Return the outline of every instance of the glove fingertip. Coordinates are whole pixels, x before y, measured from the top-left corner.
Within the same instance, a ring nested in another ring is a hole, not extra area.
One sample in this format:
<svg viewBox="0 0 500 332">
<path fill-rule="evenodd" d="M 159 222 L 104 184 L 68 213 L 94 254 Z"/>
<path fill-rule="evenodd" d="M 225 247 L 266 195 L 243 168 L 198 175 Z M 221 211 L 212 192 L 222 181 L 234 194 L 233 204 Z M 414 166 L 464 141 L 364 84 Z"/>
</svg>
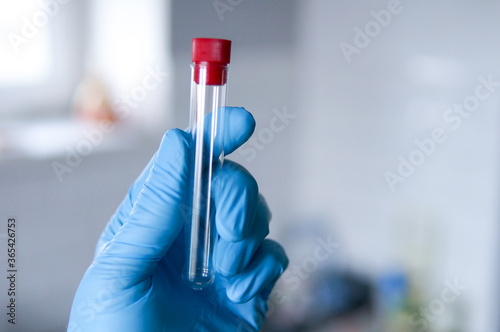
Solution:
<svg viewBox="0 0 500 332">
<path fill-rule="evenodd" d="M 226 291 L 228 298 L 235 303 L 244 303 L 256 296 L 269 286 L 274 284 L 278 278 L 282 275 L 289 263 L 288 258 L 283 249 L 279 244 L 271 240 L 264 240 L 259 249 L 254 257 L 252 262 L 245 271 L 229 280 L 229 285 Z"/>
<path fill-rule="evenodd" d="M 225 126 L 224 128 L 225 132 L 224 147 L 225 154 L 229 154 L 245 143 L 252 135 L 255 129 L 256 123 L 253 115 L 242 107 L 224 107 L 224 115 L 225 119 L 224 122 Z"/>
<path fill-rule="evenodd" d="M 228 297 L 233 303 L 240 304 L 247 302 L 251 299 L 246 297 L 244 292 L 242 293 L 238 288 L 234 287 L 228 287 L 226 293 Z"/>
</svg>

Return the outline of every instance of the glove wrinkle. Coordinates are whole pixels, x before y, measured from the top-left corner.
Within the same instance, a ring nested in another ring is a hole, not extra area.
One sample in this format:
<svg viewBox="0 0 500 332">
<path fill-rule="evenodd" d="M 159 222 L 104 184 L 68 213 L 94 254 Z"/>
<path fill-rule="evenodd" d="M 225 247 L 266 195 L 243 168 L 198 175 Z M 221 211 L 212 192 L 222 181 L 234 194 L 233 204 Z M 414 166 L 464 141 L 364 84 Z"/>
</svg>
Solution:
<svg viewBox="0 0 500 332">
<path fill-rule="evenodd" d="M 259 191 L 258 184 L 248 171 L 234 162 L 225 161 L 219 172 L 214 172 L 212 194 L 218 240 L 215 247 L 214 265 L 218 272 L 212 285 L 201 291 L 195 291 L 186 285 L 181 276 L 186 257 L 186 245 L 182 230 L 190 213 L 189 186 L 193 142 L 190 134 L 176 128 L 165 133 L 158 150 L 134 183 L 106 226 L 96 246 L 94 259 L 82 279 L 74 298 L 67 332 L 201 331 L 257 331 L 263 323 L 270 290 L 289 262 L 280 245 L 264 238 L 269 234 L 270 211 Z M 255 122 L 251 114 L 241 108 L 223 108 L 224 140 L 219 148 L 229 154 L 243 144 L 251 135 L 255 127 Z"/>
</svg>

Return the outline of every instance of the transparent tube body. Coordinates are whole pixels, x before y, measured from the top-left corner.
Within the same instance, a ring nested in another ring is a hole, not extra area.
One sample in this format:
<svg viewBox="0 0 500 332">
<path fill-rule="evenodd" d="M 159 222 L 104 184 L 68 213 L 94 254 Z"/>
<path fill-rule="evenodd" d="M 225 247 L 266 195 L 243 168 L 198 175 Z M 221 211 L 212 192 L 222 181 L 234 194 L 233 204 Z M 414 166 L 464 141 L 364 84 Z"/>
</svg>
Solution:
<svg viewBox="0 0 500 332">
<path fill-rule="evenodd" d="M 190 174 L 190 203 L 191 210 L 185 227 L 186 237 L 187 260 L 183 274 L 185 280 L 194 290 L 199 290 L 211 284 L 215 278 L 215 273 L 212 262 L 212 256 L 216 234 L 214 218 L 214 207 L 211 191 L 215 189 L 212 177 L 217 168 L 222 166 L 224 157 L 223 144 L 223 122 L 221 109 L 226 105 L 226 84 L 218 85 L 205 85 L 207 74 L 207 66 L 197 64 L 193 64 L 191 70 L 191 97 L 189 130 L 192 137 L 194 146 Z M 224 77 L 221 81 L 225 82 L 228 67 L 217 68 Z"/>
</svg>

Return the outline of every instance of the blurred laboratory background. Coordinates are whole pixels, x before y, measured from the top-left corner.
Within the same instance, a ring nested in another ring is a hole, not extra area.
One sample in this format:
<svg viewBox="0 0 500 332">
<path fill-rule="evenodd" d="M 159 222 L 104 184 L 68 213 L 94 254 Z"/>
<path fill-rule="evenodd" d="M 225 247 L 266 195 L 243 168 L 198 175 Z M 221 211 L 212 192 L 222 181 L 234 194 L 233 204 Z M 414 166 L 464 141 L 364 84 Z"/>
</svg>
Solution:
<svg viewBox="0 0 500 332">
<path fill-rule="evenodd" d="M 6 218 L 17 218 L 18 250 L 18 322 L 14 328 L 1 318 L 1 331 L 65 331 L 75 289 L 91 260 L 98 235 L 156 148 L 167 128 L 186 128 L 188 123 L 191 37 L 221 37 L 233 40 L 228 105 L 243 106 L 253 114 L 258 124 L 252 138 L 229 158 L 240 162 L 254 175 L 273 212 L 270 236 L 282 243 L 290 257 L 290 265 L 269 299 L 269 313 L 262 331 L 479 332 L 499 331 L 499 289 L 500 89 L 500 1 L 376 0 L 372 1 L 158 0 L 64 0 L 0 0 L 0 189 L 1 247 L 6 247 Z M 4 294 L 8 279 L 1 277 L 0 290 Z"/>
</svg>

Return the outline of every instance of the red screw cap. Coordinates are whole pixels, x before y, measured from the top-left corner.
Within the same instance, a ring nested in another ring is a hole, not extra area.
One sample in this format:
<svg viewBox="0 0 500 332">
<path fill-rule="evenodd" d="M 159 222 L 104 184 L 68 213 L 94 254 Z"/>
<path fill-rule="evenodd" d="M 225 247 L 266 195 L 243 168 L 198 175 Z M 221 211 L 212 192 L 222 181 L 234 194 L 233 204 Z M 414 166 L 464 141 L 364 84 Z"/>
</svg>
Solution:
<svg viewBox="0 0 500 332">
<path fill-rule="evenodd" d="M 222 85 L 226 83 L 227 73 L 226 66 L 230 63 L 231 45 L 231 41 L 223 39 L 203 38 L 192 38 L 192 61 L 194 64 L 194 79 L 197 84 L 200 84 L 200 66 L 206 66 L 207 70 L 205 84 L 208 85 Z"/>
</svg>

